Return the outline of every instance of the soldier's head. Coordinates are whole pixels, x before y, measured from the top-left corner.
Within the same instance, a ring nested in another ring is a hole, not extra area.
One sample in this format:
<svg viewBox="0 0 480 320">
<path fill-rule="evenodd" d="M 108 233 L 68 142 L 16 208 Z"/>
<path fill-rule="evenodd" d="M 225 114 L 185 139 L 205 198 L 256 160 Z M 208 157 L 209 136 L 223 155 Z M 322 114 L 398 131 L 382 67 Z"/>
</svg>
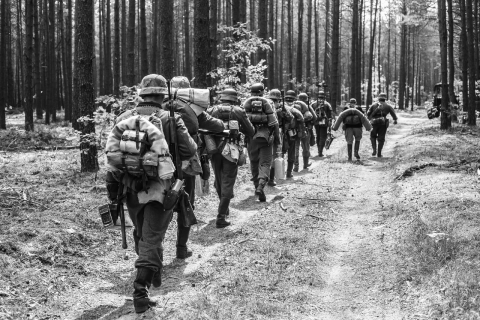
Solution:
<svg viewBox="0 0 480 320">
<path fill-rule="evenodd" d="M 223 103 L 227 103 L 236 105 L 237 103 L 238 105 L 238 95 L 236 90 L 232 88 L 228 88 L 224 90 L 223 90 L 220 95 L 220 101 Z"/>
<path fill-rule="evenodd" d="M 387 97 L 386 93 L 380 93 L 378 96 L 378 100 L 381 102 L 385 102 L 387 98 Z"/>
<path fill-rule="evenodd" d="M 264 87 L 263 83 L 254 83 L 250 88 L 251 95 L 254 96 L 263 96 L 264 92 Z"/>
<path fill-rule="evenodd" d="M 278 104 L 282 98 L 280 90 L 276 89 L 271 89 L 273 90 L 270 90 L 269 94 L 267 98 L 268 98 L 274 102 L 277 107 Z"/>
<path fill-rule="evenodd" d="M 290 103 L 294 102 L 297 98 L 297 96 L 295 92 L 296 91 L 290 90 L 288 90 L 285 95 L 285 101 Z"/>
<path fill-rule="evenodd" d="M 302 94 L 301 92 L 298 96 L 298 100 L 302 101 L 303 102 L 308 103 L 308 96 L 307 94 L 302 92 Z"/>
<path fill-rule="evenodd" d="M 350 102 L 350 105 L 351 107 L 355 107 L 357 103 L 357 102 L 355 98 L 351 98 L 349 104 Z"/>
<path fill-rule="evenodd" d="M 141 82 L 141 88 L 139 94 L 142 99 L 147 102 L 150 101 L 162 104 L 164 98 L 168 93 L 167 83 L 166 79 L 162 76 L 157 74 L 151 74 L 144 77 Z"/>
<path fill-rule="evenodd" d="M 176 76 L 172 78 L 170 84 L 171 82 L 171 89 L 174 90 L 185 88 L 191 88 L 190 83 L 187 77 L 181 76 Z"/>
<path fill-rule="evenodd" d="M 318 96 L 318 100 L 324 101 L 326 97 L 325 94 L 325 92 L 321 91 L 319 91 Z"/>
</svg>

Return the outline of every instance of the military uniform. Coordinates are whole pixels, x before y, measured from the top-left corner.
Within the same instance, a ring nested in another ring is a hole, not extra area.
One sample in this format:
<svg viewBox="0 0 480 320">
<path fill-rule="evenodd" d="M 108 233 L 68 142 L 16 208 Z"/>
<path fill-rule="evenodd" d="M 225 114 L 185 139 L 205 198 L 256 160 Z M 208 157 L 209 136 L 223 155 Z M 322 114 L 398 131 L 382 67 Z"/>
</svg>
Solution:
<svg viewBox="0 0 480 320">
<path fill-rule="evenodd" d="M 302 136 L 306 131 L 304 123 L 304 118 L 301 112 L 297 109 L 292 106 L 286 106 L 292 115 L 292 120 L 286 126 L 286 133 L 284 136 L 284 147 L 286 144 L 287 148 L 284 148 L 284 153 L 287 153 L 287 171 L 286 178 L 293 178 L 292 171 L 294 166 L 296 155 L 296 142 L 298 138 L 298 135 Z"/>
<path fill-rule="evenodd" d="M 128 188 L 126 196 L 126 203 L 130 217 L 134 225 L 133 235 L 135 243 L 135 249 L 138 255 L 135 265 L 137 273 L 134 283 L 133 299 L 136 313 L 143 313 L 156 303 L 148 298 L 148 291 L 151 285 L 160 286 L 163 255 L 163 249 L 162 244 L 169 224 L 172 218 L 172 210 L 167 211 L 162 207 L 164 192 L 170 188 L 171 182 L 164 179 L 162 183 L 148 180 L 148 193 L 143 190 L 138 191 Z M 152 74 L 143 79 L 140 94 L 146 101 L 137 105 L 135 112 L 147 116 L 155 114 L 161 121 L 166 142 L 170 144 L 173 139 L 170 134 L 171 122 L 169 118 L 169 113 L 163 110 L 160 103 L 167 91 L 165 78 L 159 75 Z M 197 147 L 196 143 L 190 136 L 180 116 L 175 115 L 175 127 L 178 143 L 179 156 L 183 160 L 188 160 L 195 154 Z M 108 172 L 107 177 L 107 189 L 111 195 L 116 192 L 114 182 L 119 180 L 119 172 Z M 117 117 L 117 123 L 132 116 L 134 111 L 130 110 Z M 148 101 L 151 96 L 153 101 Z M 111 134 L 115 131 L 116 126 Z"/>
<path fill-rule="evenodd" d="M 204 129 L 214 133 L 223 132 L 224 128 L 223 122 L 212 117 L 200 108 L 195 106 L 193 107 L 183 101 L 177 99 L 171 102 L 175 112 L 179 114 L 184 122 L 189 134 L 197 144 L 199 144 L 198 129 Z M 200 172 L 192 170 L 187 171 L 184 169 L 189 169 L 197 167 L 201 170 L 199 164 L 197 153 L 193 158 L 183 162 L 182 167 L 184 170 L 184 186 L 185 190 L 189 195 L 189 199 L 193 209 L 195 209 L 195 183 L 196 177 Z M 192 255 L 192 251 L 186 247 L 189 237 L 190 227 L 186 227 L 181 224 L 179 219 L 177 219 L 177 258 L 184 259 Z M 174 90 L 182 88 L 190 88 L 190 83 L 186 77 L 174 77 L 171 81 L 171 85 Z M 169 111 L 170 104 L 168 101 L 162 105 L 165 110 Z"/>
<path fill-rule="evenodd" d="M 270 170 L 272 163 L 273 146 L 282 144 L 279 132 L 278 122 L 274 108 L 268 100 L 262 97 L 264 90 L 263 84 L 259 83 L 252 85 L 251 90 L 252 96 L 244 102 L 243 106 L 251 122 L 255 128 L 255 134 L 250 140 L 248 144 L 248 150 L 250 161 L 252 176 L 255 188 L 255 193 L 261 202 L 265 202 L 266 198 L 264 192 L 264 188 L 269 179 Z"/>
<path fill-rule="evenodd" d="M 370 134 L 372 145 L 373 152 L 372 155 L 375 156 L 382 157 L 382 150 L 384 145 L 387 129 L 389 125 L 389 121 L 386 117 L 390 114 L 394 120 L 394 124 L 396 124 L 398 119 L 394 110 L 393 107 L 385 102 L 386 98 L 386 93 L 381 93 L 378 98 L 379 101 L 371 106 L 368 111 L 367 114 L 368 119 L 371 121 L 373 129 Z M 377 151 L 377 139 L 378 141 L 378 154 Z"/>
<path fill-rule="evenodd" d="M 362 126 L 364 126 L 368 132 L 372 129 L 369 121 L 363 114 L 363 112 L 354 107 L 348 108 L 341 113 L 338 117 L 332 130 L 337 130 L 342 122 L 345 133 L 345 137 L 347 142 L 348 160 L 352 162 L 352 151 L 354 136 L 355 138 L 355 157 L 360 160 L 359 152 L 360 142 L 362 135 Z M 356 101 L 352 102 L 355 103 Z"/>
<path fill-rule="evenodd" d="M 281 92 L 277 89 L 273 89 L 269 92 L 268 99 L 271 100 L 276 110 L 276 115 L 279 123 L 279 127 L 280 135 L 282 138 L 282 145 L 275 144 L 273 148 L 273 158 L 277 157 L 279 147 L 282 147 L 282 151 L 288 149 L 288 137 L 285 136 L 288 130 L 288 126 L 292 120 L 293 116 L 291 112 L 282 104 L 279 103 L 282 98 Z M 275 186 L 275 170 L 272 162 L 272 166 L 270 170 L 270 178 L 268 182 L 268 186 Z"/>
<path fill-rule="evenodd" d="M 316 141 L 318 149 L 318 156 L 323 158 L 323 151 L 326 143 L 328 128 L 331 124 L 333 117 L 333 111 L 331 106 L 325 99 L 325 95 L 323 92 L 319 92 L 319 99 L 312 104 L 312 106 L 317 116 L 317 119 L 314 124 L 316 133 Z"/>
<path fill-rule="evenodd" d="M 220 200 L 216 222 L 217 228 L 222 228 L 231 224 L 225 219 L 229 214 L 229 205 L 231 200 L 234 196 L 234 187 L 238 171 L 238 162 L 232 161 L 234 160 L 231 156 L 227 157 L 220 153 L 216 153 L 212 155 L 212 165 L 215 176 L 215 187 Z M 229 126 L 230 120 L 238 121 L 239 131 L 247 137 L 252 137 L 255 133 L 255 128 L 249 120 L 245 111 L 237 105 L 237 92 L 232 89 L 225 89 L 221 95 L 220 104 L 212 107 L 208 109 L 208 113 L 214 117 L 225 123 Z M 245 152 L 239 143 L 240 136 L 231 136 L 229 143 L 234 144 L 233 148 L 237 150 Z M 219 138 L 216 138 L 216 144 L 220 143 Z"/>
<path fill-rule="evenodd" d="M 306 131 L 306 135 L 297 142 L 296 149 L 296 155 L 295 166 L 298 167 L 299 165 L 299 154 L 300 144 L 302 147 L 303 153 L 302 153 L 304 164 L 304 169 L 306 169 L 310 166 L 309 159 L 311 155 L 310 152 L 310 140 L 313 134 L 313 130 L 314 124 L 317 119 L 317 117 L 313 109 L 309 104 L 308 99 L 308 95 L 305 93 L 300 93 L 298 96 L 298 101 L 294 105 L 297 109 L 301 111 L 304 117 L 304 123 Z M 299 105 L 304 104 L 301 106 Z"/>
</svg>

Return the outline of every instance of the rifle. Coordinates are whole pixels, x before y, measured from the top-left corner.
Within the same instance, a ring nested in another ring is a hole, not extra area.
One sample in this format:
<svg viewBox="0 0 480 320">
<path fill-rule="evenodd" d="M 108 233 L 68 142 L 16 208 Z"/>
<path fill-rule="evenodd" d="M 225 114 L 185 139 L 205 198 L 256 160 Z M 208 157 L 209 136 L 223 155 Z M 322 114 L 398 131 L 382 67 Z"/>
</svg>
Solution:
<svg viewBox="0 0 480 320">
<path fill-rule="evenodd" d="M 121 227 L 122 247 L 123 249 L 127 249 L 126 232 L 125 218 L 123 200 L 123 190 L 124 192 L 123 175 L 121 181 L 120 179 L 117 195 L 117 211 L 120 218 Z"/>
</svg>

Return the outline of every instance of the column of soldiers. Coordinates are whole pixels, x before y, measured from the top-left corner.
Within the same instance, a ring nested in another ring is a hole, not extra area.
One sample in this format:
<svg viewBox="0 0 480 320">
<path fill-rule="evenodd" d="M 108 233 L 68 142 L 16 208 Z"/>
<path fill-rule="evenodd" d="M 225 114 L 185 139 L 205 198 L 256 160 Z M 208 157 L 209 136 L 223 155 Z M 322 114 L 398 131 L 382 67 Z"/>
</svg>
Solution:
<svg viewBox="0 0 480 320">
<path fill-rule="evenodd" d="M 206 110 L 184 102 L 169 103 L 166 79 L 160 75 L 152 74 L 143 78 L 139 95 L 144 100 L 135 107 L 134 114 L 155 115 L 161 120 L 167 142 L 173 142 L 170 133 L 173 125 L 177 138 L 178 156 L 182 162 L 182 168 L 185 178 L 185 189 L 193 209 L 195 209 L 195 178 L 201 171 L 191 170 L 192 165 L 205 151 L 206 137 L 198 131 L 212 133 L 215 145 L 228 145 L 228 152 L 217 152 L 209 155 L 215 177 L 214 184 L 219 200 L 215 224 L 217 228 L 229 227 L 230 202 L 234 195 L 234 188 L 239 168 L 248 153 L 255 195 L 261 203 L 266 201 L 265 186 L 276 186 L 273 162 L 274 157 L 285 157 L 287 162 L 286 179 L 293 179 L 293 172 L 299 172 L 299 154 L 302 147 L 303 169 L 307 171 L 310 166 L 310 146 L 317 145 L 319 157 L 323 157 L 329 129 L 337 130 L 343 123 L 348 153 L 348 160 L 352 161 L 352 149 L 357 160 L 360 160 L 359 151 L 363 125 L 371 134 L 373 154 L 381 158 L 388 124 L 387 114 L 391 114 L 395 125 L 397 118 L 392 107 L 386 103 L 386 97 L 383 93 L 365 116 L 355 99 L 351 99 L 348 107 L 340 113 L 335 122 L 332 107 L 325 99 L 325 92 L 319 91 L 316 100 L 310 103 L 307 93 L 297 94 L 292 90 L 285 92 L 272 88 L 266 97 L 263 83 L 253 84 L 250 89 L 251 96 L 241 104 L 237 91 L 230 87 L 220 92 L 218 102 Z M 160 286 L 163 263 L 163 241 L 174 210 L 164 210 L 162 196 L 170 186 L 156 186 L 154 181 L 149 181 L 149 196 L 139 196 L 138 182 L 133 181 L 127 185 L 125 202 L 134 225 L 133 236 L 138 257 L 135 263 L 137 273 L 134 283 L 133 299 L 135 311 L 140 314 L 157 304 L 149 296 L 149 288 Z M 187 245 L 190 229 L 182 225 L 177 218 L 176 258 L 184 260 L 192 255 L 192 251 Z M 118 192 L 118 183 L 122 178 L 117 173 L 109 171 L 107 175 L 107 188 L 110 200 L 115 201 Z M 169 84 L 172 91 L 191 87 L 186 77 L 174 77 Z M 172 107 L 175 114 L 175 125 L 167 119 Z M 228 138 L 214 134 L 230 131 Z M 124 114 L 117 118 L 117 123 L 128 116 Z"/>
</svg>

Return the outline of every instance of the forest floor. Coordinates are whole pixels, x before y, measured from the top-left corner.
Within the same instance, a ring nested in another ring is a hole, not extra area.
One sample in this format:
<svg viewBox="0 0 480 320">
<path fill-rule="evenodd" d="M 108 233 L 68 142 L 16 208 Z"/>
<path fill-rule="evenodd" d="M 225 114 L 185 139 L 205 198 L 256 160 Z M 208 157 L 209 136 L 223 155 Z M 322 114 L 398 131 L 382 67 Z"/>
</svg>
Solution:
<svg viewBox="0 0 480 320">
<path fill-rule="evenodd" d="M 102 229 L 97 207 L 105 202 L 104 169 L 95 174 L 79 173 L 79 150 L 45 150 L 44 146 L 76 144 L 68 127 L 40 128 L 33 135 L 20 130 L 21 116 L 9 116 L 7 130 L 0 133 L 0 319 L 69 319 L 73 320 L 186 319 L 480 319 L 480 208 L 478 167 L 479 163 L 480 130 L 456 124 L 452 130 L 440 132 L 438 120 L 428 121 L 424 109 L 413 112 L 399 112 L 399 125 L 389 127 L 383 158 L 372 157 L 368 133 L 364 132 L 360 154 L 363 161 L 350 163 L 346 161 L 346 144 L 340 131 L 325 158 L 313 157 L 313 166 L 294 175 L 294 179 L 279 181 L 277 187 L 266 187 L 267 203 L 256 201 L 247 166 L 241 167 L 230 212 L 232 226 L 225 229 L 215 229 L 215 219 L 218 202 L 211 185 L 211 193 L 197 198 L 196 211 L 200 224 L 192 228 L 190 243 L 195 255 L 185 260 L 175 259 L 176 222 L 171 223 L 165 239 L 163 285 L 150 291 L 159 306 L 142 315 L 135 315 L 131 298 L 135 256 L 132 234 L 128 232 L 128 250 L 121 249 L 119 229 Z"/>
</svg>

